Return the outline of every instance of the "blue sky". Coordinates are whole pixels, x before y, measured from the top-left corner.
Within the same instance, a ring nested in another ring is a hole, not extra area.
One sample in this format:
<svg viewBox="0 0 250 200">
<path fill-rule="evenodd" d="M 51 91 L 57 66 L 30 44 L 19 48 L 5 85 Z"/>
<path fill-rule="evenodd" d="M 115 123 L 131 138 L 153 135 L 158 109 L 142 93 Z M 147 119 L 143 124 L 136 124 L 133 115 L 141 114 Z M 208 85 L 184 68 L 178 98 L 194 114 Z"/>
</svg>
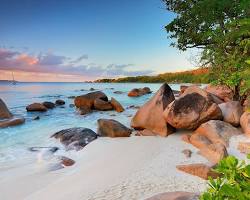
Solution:
<svg viewBox="0 0 250 200">
<path fill-rule="evenodd" d="M 182 53 L 172 47 L 169 47 L 170 42 L 164 29 L 164 26 L 173 19 L 174 15 L 164 10 L 164 6 L 160 0 L 58 0 L 0 0 L 0 25 L 1 29 L 0 34 L 0 70 L 13 70 L 29 72 L 29 68 L 31 72 L 37 73 L 66 74 L 78 75 L 88 77 L 92 79 L 103 77 L 113 77 L 120 76 L 150 74 L 183 70 L 193 68 L 189 61 L 189 53 Z M 27 64 L 33 63 L 36 67 L 26 67 Z M 51 60 L 46 65 L 42 59 Z M 13 57 L 3 58 L 3 55 L 11 55 Z M 34 62 L 29 62 L 32 57 Z M 21 60 L 26 62 L 20 64 Z M 59 62 L 53 62 L 54 59 Z"/>
</svg>

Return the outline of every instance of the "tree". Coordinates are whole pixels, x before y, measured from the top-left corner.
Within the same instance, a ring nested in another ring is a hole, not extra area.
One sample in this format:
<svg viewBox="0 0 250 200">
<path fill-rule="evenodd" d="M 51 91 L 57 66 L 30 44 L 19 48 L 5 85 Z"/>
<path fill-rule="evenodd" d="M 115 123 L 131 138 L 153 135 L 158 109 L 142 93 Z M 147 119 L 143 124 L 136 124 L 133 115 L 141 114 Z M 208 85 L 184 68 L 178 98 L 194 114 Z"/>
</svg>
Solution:
<svg viewBox="0 0 250 200">
<path fill-rule="evenodd" d="M 175 39 L 175 41 L 171 45 L 183 51 L 184 51 L 190 48 L 197 48 L 201 49 L 201 53 L 200 62 L 201 66 L 205 66 L 210 68 L 210 71 L 215 83 L 220 84 L 225 84 L 234 90 L 235 94 L 234 99 L 238 100 L 248 92 L 250 87 L 249 82 L 250 76 L 249 72 L 250 64 L 249 62 L 250 58 L 250 0 L 163 0 L 167 10 L 175 13 L 176 17 L 166 27 L 167 32 L 170 33 L 170 38 Z"/>
</svg>

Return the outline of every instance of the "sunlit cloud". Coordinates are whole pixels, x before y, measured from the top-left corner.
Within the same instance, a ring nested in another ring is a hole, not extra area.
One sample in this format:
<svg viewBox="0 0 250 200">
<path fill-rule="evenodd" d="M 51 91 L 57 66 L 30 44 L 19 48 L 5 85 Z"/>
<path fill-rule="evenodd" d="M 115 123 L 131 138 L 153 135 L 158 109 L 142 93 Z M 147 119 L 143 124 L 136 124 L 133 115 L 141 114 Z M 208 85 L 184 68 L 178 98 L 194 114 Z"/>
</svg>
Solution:
<svg viewBox="0 0 250 200">
<path fill-rule="evenodd" d="M 49 74 L 52 76 L 56 75 L 79 76 L 84 77 L 88 79 L 103 78 L 107 77 L 109 78 L 125 76 L 129 76 L 148 75 L 154 72 L 151 70 L 132 70 L 129 68 L 137 68 L 132 64 L 116 64 L 112 63 L 108 65 L 103 65 L 92 63 L 83 64 L 83 61 L 88 61 L 88 55 L 84 54 L 75 59 L 60 55 L 57 55 L 52 52 L 40 53 L 37 55 L 33 55 L 26 53 L 24 53 L 10 49 L 0 48 L 0 70 L 14 71 L 30 73 L 38 73 Z"/>
</svg>

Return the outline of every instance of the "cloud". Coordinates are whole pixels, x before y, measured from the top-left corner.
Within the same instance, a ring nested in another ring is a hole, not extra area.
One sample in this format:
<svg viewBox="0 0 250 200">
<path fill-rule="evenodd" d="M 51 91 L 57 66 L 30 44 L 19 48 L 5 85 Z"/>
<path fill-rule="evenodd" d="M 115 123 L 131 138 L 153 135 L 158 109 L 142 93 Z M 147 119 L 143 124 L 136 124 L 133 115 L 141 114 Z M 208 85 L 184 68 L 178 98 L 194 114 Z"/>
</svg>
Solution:
<svg viewBox="0 0 250 200">
<path fill-rule="evenodd" d="M 27 72 L 44 73 L 58 74 L 69 75 L 78 75 L 96 77 L 110 77 L 129 76 L 148 75 L 154 72 L 151 70 L 131 70 L 127 68 L 131 67 L 135 68 L 134 64 L 110 64 L 106 66 L 100 65 L 93 63 L 85 64 L 81 64 L 81 60 L 88 59 L 88 55 L 82 55 L 76 59 L 72 59 L 65 56 L 57 55 L 51 52 L 47 53 L 41 53 L 35 56 L 30 54 L 14 51 L 10 49 L 0 48 L 0 70 L 15 70 Z"/>
</svg>

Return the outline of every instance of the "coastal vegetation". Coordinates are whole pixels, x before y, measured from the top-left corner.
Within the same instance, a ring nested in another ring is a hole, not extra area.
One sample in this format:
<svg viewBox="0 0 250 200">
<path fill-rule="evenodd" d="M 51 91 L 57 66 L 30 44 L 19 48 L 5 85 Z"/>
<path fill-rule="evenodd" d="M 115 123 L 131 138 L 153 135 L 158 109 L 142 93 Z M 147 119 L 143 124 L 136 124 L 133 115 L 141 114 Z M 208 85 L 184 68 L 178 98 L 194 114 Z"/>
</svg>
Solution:
<svg viewBox="0 0 250 200">
<path fill-rule="evenodd" d="M 198 69 L 180 72 L 165 73 L 153 76 L 142 76 L 128 77 L 113 79 L 101 79 L 94 81 L 97 82 L 116 83 L 131 82 L 150 83 L 161 83 L 165 82 L 170 83 L 209 83 L 212 79 L 213 78 L 209 75 L 209 71 L 208 68 L 201 68 L 203 69 Z"/>
<path fill-rule="evenodd" d="M 203 200 L 225 200 L 234 199 L 245 200 L 250 199 L 250 165 L 243 161 L 238 160 L 236 157 L 232 156 L 228 156 L 228 157 L 220 161 L 217 166 L 215 170 L 217 173 L 222 174 L 222 177 L 218 177 L 218 178 L 214 180 L 215 179 L 210 178 L 209 183 L 209 187 L 207 191 L 203 193 L 200 199 Z M 250 155 L 248 155 L 248 158 L 250 158 Z"/>
<path fill-rule="evenodd" d="M 176 17 L 166 26 L 166 30 L 174 41 L 171 45 L 182 51 L 192 48 L 200 49 L 200 67 L 209 67 L 209 70 L 213 78 L 213 83 L 217 84 L 226 85 L 234 90 L 234 99 L 238 101 L 241 97 L 245 98 L 250 87 L 249 80 L 250 74 L 249 72 L 250 64 L 250 0 L 196 0 L 192 1 L 188 0 L 163 0 L 167 10 L 175 13 Z"/>
</svg>

